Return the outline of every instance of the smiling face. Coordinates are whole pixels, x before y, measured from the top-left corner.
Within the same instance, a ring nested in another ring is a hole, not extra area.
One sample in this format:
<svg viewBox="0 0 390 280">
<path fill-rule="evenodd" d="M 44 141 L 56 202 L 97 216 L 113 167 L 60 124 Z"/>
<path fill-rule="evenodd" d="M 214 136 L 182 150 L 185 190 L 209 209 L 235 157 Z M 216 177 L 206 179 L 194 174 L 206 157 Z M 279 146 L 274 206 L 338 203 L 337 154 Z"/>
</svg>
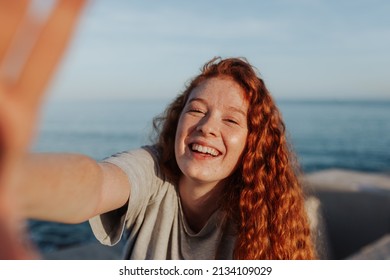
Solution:
<svg viewBox="0 0 390 280">
<path fill-rule="evenodd" d="M 246 140 L 248 132 L 247 123 L 247 118 L 248 104 L 244 97 L 244 91 L 237 83 L 228 78 L 217 77 L 206 80 L 198 86 L 191 92 L 187 102 L 180 116 L 175 139 L 175 154 L 178 165 L 183 174 L 181 180 L 197 184 L 202 184 L 215 185 L 232 174 L 235 170 L 246 144 Z"/>
</svg>

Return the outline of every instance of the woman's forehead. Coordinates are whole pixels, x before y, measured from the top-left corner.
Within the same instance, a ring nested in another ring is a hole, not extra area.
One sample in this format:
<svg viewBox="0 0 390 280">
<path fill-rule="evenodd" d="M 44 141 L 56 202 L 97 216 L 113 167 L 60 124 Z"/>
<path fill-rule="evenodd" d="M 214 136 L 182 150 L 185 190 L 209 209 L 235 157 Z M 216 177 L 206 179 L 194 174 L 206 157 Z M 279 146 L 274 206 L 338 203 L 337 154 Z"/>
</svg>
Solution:
<svg viewBox="0 0 390 280">
<path fill-rule="evenodd" d="M 205 105 L 215 105 L 230 109 L 234 109 L 234 111 L 242 112 L 245 116 L 247 114 L 248 104 L 247 100 L 246 100 L 244 91 L 239 84 L 231 79 L 212 78 L 207 80 L 203 82 L 198 86 L 192 90 L 187 101 L 187 104 L 193 103 L 197 103 Z"/>
<path fill-rule="evenodd" d="M 203 81 L 193 89 L 190 93 L 189 99 L 196 97 L 209 95 L 211 97 L 217 95 L 227 96 L 230 92 L 236 94 L 238 99 L 241 99 L 245 97 L 245 93 L 242 87 L 236 82 L 232 78 L 226 77 L 213 77 Z"/>
</svg>

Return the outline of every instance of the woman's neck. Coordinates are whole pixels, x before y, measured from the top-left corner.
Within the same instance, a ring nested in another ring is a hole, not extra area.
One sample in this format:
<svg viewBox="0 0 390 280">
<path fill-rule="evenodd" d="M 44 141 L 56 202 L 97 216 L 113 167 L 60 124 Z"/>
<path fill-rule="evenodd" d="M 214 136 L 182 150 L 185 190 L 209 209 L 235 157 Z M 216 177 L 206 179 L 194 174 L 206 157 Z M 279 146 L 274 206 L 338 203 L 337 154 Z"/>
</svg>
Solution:
<svg viewBox="0 0 390 280">
<path fill-rule="evenodd" d="M 199 232 L 205 225 L 212 214 L 218 209 L 219 205 L 219 199 L 220 195 L 223 185 L 221 182 L 217 184 L 204 184 L 197 182 L 191 181 L 186 178 L 180 178 L 179 183 L 179 192 L 182 206 L 185 217 L 187 222 L 191 229 L 195 232 Z"/>
</svg>

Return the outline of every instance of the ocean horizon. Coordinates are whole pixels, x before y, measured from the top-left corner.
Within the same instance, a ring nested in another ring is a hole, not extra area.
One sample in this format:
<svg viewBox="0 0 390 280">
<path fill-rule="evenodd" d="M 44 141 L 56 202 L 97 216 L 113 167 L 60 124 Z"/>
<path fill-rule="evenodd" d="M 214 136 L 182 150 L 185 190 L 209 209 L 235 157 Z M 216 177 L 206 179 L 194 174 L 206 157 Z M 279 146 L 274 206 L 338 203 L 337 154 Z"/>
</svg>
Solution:
<svg viewBox="0 0 390 280">
<path fill-rule="evenodd" d="M 362 171 L 390 173 L 390 153 L 387 149 L 390 145 L 390 100 L 336 100 L 282 99 L 277 102 L 285 123 L 288 136 L 304 172 L 310 172 L 332 168 L 341 168 Z M 121 151 L 137 148 L 143 145 L 152 143 L 153 132 L 152 121 L 154 117 L 163 112 L 171 100 L 167 99 L 119 99 L 81 100 L 57 100 L 47 104 L 42 115 L 37 137 L 32 148 L 33 152 L 68 152 L 85 154 L 99 160 Z"/>
</svg>

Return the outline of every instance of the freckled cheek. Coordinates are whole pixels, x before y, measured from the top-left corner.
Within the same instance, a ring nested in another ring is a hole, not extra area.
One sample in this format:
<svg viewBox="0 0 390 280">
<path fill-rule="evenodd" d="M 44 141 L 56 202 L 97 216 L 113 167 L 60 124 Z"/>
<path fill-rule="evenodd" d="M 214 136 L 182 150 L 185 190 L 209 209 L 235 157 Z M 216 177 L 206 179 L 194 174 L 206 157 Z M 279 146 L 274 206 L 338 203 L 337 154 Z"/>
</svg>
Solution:
<svg viewBox="0 0 390 280">
<path fill-rule="evenodd" d="M 246 143 L 247 135 L 245 134 L 242 135 L 234 136 L 230 138 L 229 137 L 229 142 L 228 144 L 231 149 L 233 149 L 234 158 L 235 157 L 238 159 L 241 155 L 245 147 Z"/>
<path fill-rule="evenodd" d="M 229 142 L 230 145 L 235 147 L 238 148 L 245 145 L 246 139 L 246 133 L 245 135 L 243 134 L 244 135 L 231 136 L 228 138 Z"/>
</svg>

